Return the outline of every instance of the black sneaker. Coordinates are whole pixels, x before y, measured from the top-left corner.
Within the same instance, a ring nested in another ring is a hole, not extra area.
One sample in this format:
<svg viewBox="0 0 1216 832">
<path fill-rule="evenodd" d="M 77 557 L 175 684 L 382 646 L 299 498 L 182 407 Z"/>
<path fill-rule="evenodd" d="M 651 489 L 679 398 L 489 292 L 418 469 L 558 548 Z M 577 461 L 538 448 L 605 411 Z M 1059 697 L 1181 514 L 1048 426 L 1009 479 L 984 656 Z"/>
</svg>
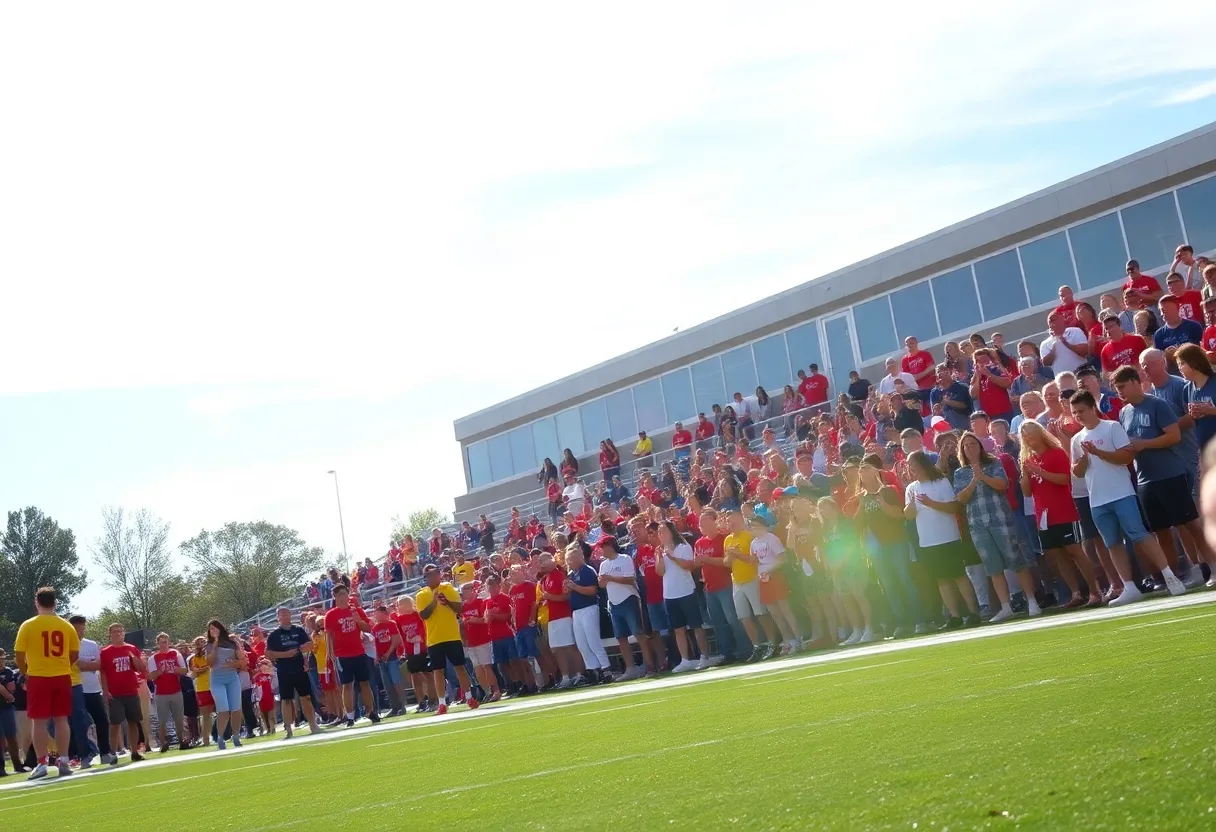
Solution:
<svg viewBox="0 0 1216 832">
<path fill-rule="evenodd" d="M 131 756 L 131 762 L 140 762 L 144 760 L 144 757 L 137 752 L 132 751 Z"/>
<path fill-rule="evenodd" d="M 959 629 L 965 627 L 963 618 L 954 617 L 950 617 L 938 628 L 940 633 Z"/>
<path fill-rule="evenodd" d="M 962 626 L 965 628 L 970 628 L 982 625 L 984 622 L 980 615 L 970 614 L 962 618 Z"/>
<path fill-rule="evenodd" d="M 345 720 L 347 728 L 353 728 L 355 724 L 355 720 L 353 717 L 349 717 Z"/>
<path fill-rule="evenodd" d="M 379 724 L 381 721 L 381 717 L 377 711 L 369 712 L 368 717 L 372 724 Z"/>
</svg>

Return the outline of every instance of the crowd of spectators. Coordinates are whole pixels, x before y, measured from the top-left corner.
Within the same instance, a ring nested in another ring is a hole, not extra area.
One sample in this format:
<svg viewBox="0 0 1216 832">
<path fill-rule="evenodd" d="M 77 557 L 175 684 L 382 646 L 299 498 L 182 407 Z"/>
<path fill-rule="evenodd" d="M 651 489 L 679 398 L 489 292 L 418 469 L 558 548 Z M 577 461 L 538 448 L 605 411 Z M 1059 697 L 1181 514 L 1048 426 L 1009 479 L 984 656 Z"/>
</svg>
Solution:
<svg viewBox="0 0 1216 832">
<path fill-rule="evenodd" d="M 674 428 L 671 459 L 654 468 L 654 440 L 642 432 L 631 454 L 638 474 L 623 478 L 621 453 L 610 439 L 600 445 L 601 480 L 588 489 L 569 450 L 537 474 L 550 506 L 547 518 L 513 509 L 501 532 L 486 516 L 423 540 L 400 539 L 379 567 L 368 558 L 348 575 L 331 570 L 307 587 L 311 604 L 296 623 L 290 610 L 279 610 L 279 628 L 244 639 L 215 621 L 190 646 L 163 633 L 154 652 L 126 646 L 116 624 L 104 649 L 83 639 L 72 659 L 71 737 L 59 753 L 59 772 L 115 759 L 120 750 L 210 743 L 307 724 L 312 729 L 416 711 L 442 713 L 454 705 L 673 673 L 1042 615 L 1046 609 L 1128 605 L 1150 594 L 1216 586 L 1215 559 L 1196 503 L 1201 455 L 1216 429 L 1216 267 L 1183 246 L 1162 287 L 1130 260 L 1122 294 L 1101 295 L 1098 310 L 1062 286 L 1043 339 L 1007 344 L 1000 332 L 945 343 L 936 356 L 910 336 L 875 384 L 853 371 L 848 388 L 829 401 L 831 384 L 813 363 L 773 401 L 763 388 Z M 30 701 L 27 723 L 50 719 L 60 737 L 68 732 L 11 670 L 0 670 L 0 734 L 15 765 L 26 762 L 39 737 L 8 728 L 4 715 Z M 19 665 L 36 642 L 25 630 L 50 627 L 42 601 L 18 638 Z M 421 579 L 416 592 L 376 593 L 410 578 Z M 45 738 L 34 762 L 46 773 Z M 77 615 L 70 624 L 81 637 L 85 621 Z"/>
</svg>

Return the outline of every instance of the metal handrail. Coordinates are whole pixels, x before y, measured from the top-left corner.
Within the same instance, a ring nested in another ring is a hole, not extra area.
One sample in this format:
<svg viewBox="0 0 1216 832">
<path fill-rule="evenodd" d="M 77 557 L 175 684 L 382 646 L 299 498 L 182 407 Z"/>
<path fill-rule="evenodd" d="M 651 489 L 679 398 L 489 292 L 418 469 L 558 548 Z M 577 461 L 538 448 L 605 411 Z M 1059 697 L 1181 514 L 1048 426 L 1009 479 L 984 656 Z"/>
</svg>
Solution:
<svg viewBox="0 0 1216 832">
<path fill-rule="evenodd" d="M 285 600 L 254 615 L 236 625 L 235 630 L 247 634 L 255 625 L 268 629 L 272 629 L 277 626 L 277 610 L 284 607 L 292 611 L 293 619 L 306 610 L 325 610 L 332 604 L 332 598 L 312 600 L 305 593 Z M 420 576 L 392 583 L 383 583 L 370 587 L 362 587 L 357 590 L 360 602 L 365 606 L 379 600 L 384 600 L 411 593 L 422 585 L 423 580 Z"/>
</svg>

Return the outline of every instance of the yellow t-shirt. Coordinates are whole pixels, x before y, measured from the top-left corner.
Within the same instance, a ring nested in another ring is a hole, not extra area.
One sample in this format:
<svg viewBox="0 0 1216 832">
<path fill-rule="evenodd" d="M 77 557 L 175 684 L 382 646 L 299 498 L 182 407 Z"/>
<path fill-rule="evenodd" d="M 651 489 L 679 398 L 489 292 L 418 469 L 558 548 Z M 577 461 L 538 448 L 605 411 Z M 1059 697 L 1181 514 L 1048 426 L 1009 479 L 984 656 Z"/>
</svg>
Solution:
<svg viewBox="0 0 1216 832">
<path fill-rule="evenodd" d="M 634 451 L 635 455 L 648 454 L 653 452 L 653 444 L 651 438 L 648 436 L 647 438 L 639 440 L 636 445 Z"/>
<path fill-rule="evenodd" d="M 315 658 L 318 673 L 324 674 L 329 672 L 327 668 L 327 646 L 325 636 L 323 631 L 317 631 L 313 637 L 313 654 Z"/>
<path fill-rule="evenodd" d="M 191 655 L 188 661 L 189 670 L 194 674 L 194 685 L 196 692 L 210 692 L 210 669 L 205 656 Z"/>
<path fill-rule="evenodd" d="M 546 628 L 549 621 L 549 611 L 546 603 L 543 599 L 543 592 L 539 580 L 536 584 L 536 596 L 538 603 L 536 614 L 537 624 L 543 630 Z"/>
<path fill-rule="evenodd" d="M 74 627 L 58 615 L 40 614 L 25 621 L 19 629 L 14 646 L 14 650 L 25 654 L 27 666 L 26 677 L 49 677 L 72 676 L 74 685 L 79 678 L 79 672 L 71 658 L 71 653 L 80 653 L 80 640 Z"/>
<path fill-rule="evenodd" d="M 429 618 L 425 619 L 427 643 L 428 647 L 447 642 L 461 642 L 459 621 L 453 607 L 437 603 Z M 460 602 L 460 595 L 450 583 L 444 582 L 435 590 L 425 586 L 420 589 L 415 598 L 415 606 L 420 611 L 430 605 L 435 596 L 435 591 L 441 594 L 450 602 Z"/>
<path fill-rule="evenodd" d="M 731 568 L 732 579 L 735 584 L 747 583 L 757 579 L 758 571 L 756 564 L 745 562 L 737 559 L 732 561 Z M 733 532 L 725 538 L 724 545 L 724 552 L 734 549 L 743 554 L 750 554 L 750 548 L 753 536 L 749 531 Z"/>
<path fill-rule="evenodd" d="M 457 564 L 452 567 L 453 576 L 458 586 L 462 586 L 475 578 L 476 572 L 474 565 L 467 561 L 462 564 Z"/>
</svg>

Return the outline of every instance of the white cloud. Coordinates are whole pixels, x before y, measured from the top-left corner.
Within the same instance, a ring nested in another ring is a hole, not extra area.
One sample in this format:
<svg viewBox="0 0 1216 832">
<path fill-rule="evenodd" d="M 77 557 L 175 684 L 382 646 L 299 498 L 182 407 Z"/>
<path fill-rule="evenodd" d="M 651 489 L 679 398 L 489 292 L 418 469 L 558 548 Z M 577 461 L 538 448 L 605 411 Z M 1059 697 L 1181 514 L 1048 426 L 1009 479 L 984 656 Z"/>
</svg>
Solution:
<svg viewBox="0 0 1216 832">
<path fill-rule="evenodd" d="M 1161 101 L 1162 105 L 1171 105 L 1192 103 L 1216 96 L 1216 78 L 1174 90 Z"/>
</svg>

